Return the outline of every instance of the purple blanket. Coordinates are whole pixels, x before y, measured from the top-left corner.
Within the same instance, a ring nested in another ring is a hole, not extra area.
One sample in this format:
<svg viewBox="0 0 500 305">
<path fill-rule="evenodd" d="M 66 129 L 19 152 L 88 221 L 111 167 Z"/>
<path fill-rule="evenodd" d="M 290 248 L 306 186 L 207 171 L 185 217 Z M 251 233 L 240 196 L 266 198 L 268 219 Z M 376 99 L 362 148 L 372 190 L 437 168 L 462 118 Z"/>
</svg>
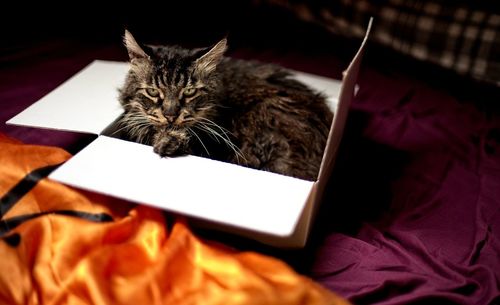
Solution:
<svg viewBox="0 0 500 305">
<path fill-rule="evenodd" d="M 360 89 L 352 108 L 335 171 L 330 184 L 330 192 L 323 205 L 315 227 L 315 234 L 306 248 L 294 254 L 294 260 L 282 252 L 276 254 L 307 275 L 356 304 L 500 304 L 500 115 L 480 111 L 471 103 L 459 101 L 443 90 L 434 89 L 422 82 L 403 75 L 382 73 L 367 63 L 359 77 Z M 125 60 L 126 54 L 117 46 L 88 45 L 63 42 L 54 42 L 18 52 L 2 53 L 0 76 L 0 132 L 29 143 L 56 145 L 75 152 L 93 137 L 63 132 L 6 126 L 5 121 L 41 97 L 94 59 Z M 239 57 L 257 57 L 271 61 L 278 61 L 292 68 L 339 77 L 342 65 L 340 60 L 326 56 L 311 58 L 303 54 L 272 52 L 255 54 L 252 50 L 236 50 L 233 54 Z"/>
<path fill-rule="evenodd" d="M 374 210 L 381 206 L 387 207 L 376 220 L 363 223 L 359 231 L 352 234 L 330 233 L 321 243 L 312 270 L 312 276 L 331 289 L 359 304 L 500 304 L 500 116 L 480 112 L 471 104 L 461 103 L 448 95 L 416 81 L 382 76 L 378 73 L 365 70 L 360 79 L 361 89 L 351 110 L 367 115 L 360 137 L 384 145 L 386 156 L 373 157 L 374 150 L 366 150 L 357 154 L 359 159 L 350 161 L 364 164 L 363 155 L 373 162 L 381 162 L 385 164 L 374 168 L 380 172 L 370 173 L 372 182 L 361 179 L 364 184 L 377 183 L 377 174 L 384 180 L 389 170 L 393 172 L 388 190 L 391 196 L 361 197 L 369 202 L 354 202 L 359 196 L 344 198 L 343 204 L 359 206 L 368 205 Z M 353 180 L 348 192 L 363 192 L 363 186 Z M 386 160 L 387 155 L 394 156 L 392 163 Z M 349 150 L 363 149 L 355 144 Z M 363 170 L 358 168 L 357 175 L 363 175 Z M 366 170 L 374 170 L 373 166 L 367 165 Z"/>
</svg>

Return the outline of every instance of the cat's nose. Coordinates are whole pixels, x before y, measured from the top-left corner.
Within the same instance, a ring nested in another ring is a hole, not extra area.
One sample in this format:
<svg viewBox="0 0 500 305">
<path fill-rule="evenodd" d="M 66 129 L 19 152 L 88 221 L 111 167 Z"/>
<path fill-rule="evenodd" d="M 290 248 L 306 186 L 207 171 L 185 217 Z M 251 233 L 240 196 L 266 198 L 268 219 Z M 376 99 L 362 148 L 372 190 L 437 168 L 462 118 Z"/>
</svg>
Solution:
<svg viewBox="0 0 500 305">
<path fill-rule="evenodd" d="M 163 113 L 169 122 L 172 122 L 178 117 L 180 109 L 179 105 L 177 104 L 172 103 L 172 104 L 163 107 Z"/>
</svg>

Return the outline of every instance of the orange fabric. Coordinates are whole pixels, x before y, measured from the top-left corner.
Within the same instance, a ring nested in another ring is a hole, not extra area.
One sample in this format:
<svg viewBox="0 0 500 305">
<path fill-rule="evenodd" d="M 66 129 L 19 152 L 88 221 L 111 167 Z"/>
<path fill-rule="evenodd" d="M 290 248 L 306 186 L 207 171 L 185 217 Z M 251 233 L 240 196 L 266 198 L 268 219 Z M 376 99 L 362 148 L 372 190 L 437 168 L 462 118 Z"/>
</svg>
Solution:
<svg viewBox="0 0 500 305">
<path fill-rule="evenodd" d="M 161 211 L 143 206 L 138 206 L 106 197 L 73 189 L 44 178 L 4 216 L 2 220 L 31 213 L 68 209 L 94 213 L 107 213 L 113 217 L 113 221 L 100 223 L 63 215 L 50 214 L 30 220 L 9 231 L 0 241 L 0 304 L 204 304 L 349 304 L 310 280 L 297 274 L 281 261 L 252 252 L 237 252 L 209 245 L 197 239 L 183 223 L 179 222 L 173 226 L 172 232 L 167 232 L 165 220 Z M 59 163 L 70 158 L 69 154 L 60 149 L 19 144 L 0 135 L 0 198 L 30 171 L 40 167 Z M 19 244 L 8 242 L 17 232 L 21 238 Z"/>
</svg>

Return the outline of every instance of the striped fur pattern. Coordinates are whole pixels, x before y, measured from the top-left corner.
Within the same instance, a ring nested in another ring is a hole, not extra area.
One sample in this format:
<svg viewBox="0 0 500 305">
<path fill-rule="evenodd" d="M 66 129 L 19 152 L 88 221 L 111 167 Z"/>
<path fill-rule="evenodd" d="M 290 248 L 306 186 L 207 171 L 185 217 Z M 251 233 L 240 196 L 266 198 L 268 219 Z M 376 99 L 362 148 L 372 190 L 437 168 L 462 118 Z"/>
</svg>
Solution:
<svg viewBox="0 0 500 305">
<path fill-rule="evenodd" d="M 125 111 L 119 121 L 120 136 L 129 140 L 153 146 L 155 152 L 163 157 L 193 154 L 313 181 L 317 176 L 331 121 L 333 116 L 325 101 L 325 97 L 292 78 L 286 70 L 277 66 L 227 58 L 223 56 L 226 49 L 226 38 L 210 48 L 189 50 L 176 46 L 147 46 L 138 44 L 130 33 L 126 31 L 124 39 L 130 58 L 130 69 L 124 85 L 120 90 L 120 101 Z"/>
</svg>

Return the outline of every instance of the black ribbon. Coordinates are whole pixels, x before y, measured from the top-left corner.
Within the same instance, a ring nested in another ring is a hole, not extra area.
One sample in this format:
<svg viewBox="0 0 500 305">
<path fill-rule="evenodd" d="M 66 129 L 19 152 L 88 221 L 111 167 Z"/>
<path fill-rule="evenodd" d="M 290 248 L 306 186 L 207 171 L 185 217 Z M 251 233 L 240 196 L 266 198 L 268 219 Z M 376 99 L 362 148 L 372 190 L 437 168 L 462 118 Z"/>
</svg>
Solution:
<svg viewBox="0 0 500 305">
<path fill-rule="evenodd" d="M 52 165 L 39 168 L 34 170 L 29 173 L 6 193 L 0 200 L 0 219 L 26 194 L 33 189 L 40 180 L 48 176 L 55 169 L 63 163 L 59 163 L 61 164 Z"/>
<path fill-rule="evenodd" d="M 10 236 L 4 236 L 10 231 L 26 221 L 49 214 L 62 215 L 81 218 L 93 222 L 109 222 L 113 220 L 111 216 L 105 213 L 91 213 L 73 210 L 56 210 L 54 211 L 46 211 L 38 213 L 27 214 L 14 217 L 0 221 L 0 238 L 3 238 L 9 245 L 17 245 L 20 240 L 19 234 L 14 234 Z M 45 178 L 62 163 L 39 168 L 34 170 L 29 173 L 14 186 L 5 194 L 0 199 L 0 219 L 25 195 L 34 188 L 39 181 Z"/>
<path fill-rule="evenodd" d="M 75 217 L 81 218 L 89 221 L 96 222 L 109 222 L 113 220 L 111 216 L 105 213 L 91 213 L 73 210 L 56 210 L 54 211 L 47 211 L 38 213 L 28 214 L 23 215 L 10 218 L 9 219 L 0 221 L 0 238 L 2 237 L 10 231 L 26 221 L 39 217 L 50 214 L 70 216 Z"/>
</svg>

